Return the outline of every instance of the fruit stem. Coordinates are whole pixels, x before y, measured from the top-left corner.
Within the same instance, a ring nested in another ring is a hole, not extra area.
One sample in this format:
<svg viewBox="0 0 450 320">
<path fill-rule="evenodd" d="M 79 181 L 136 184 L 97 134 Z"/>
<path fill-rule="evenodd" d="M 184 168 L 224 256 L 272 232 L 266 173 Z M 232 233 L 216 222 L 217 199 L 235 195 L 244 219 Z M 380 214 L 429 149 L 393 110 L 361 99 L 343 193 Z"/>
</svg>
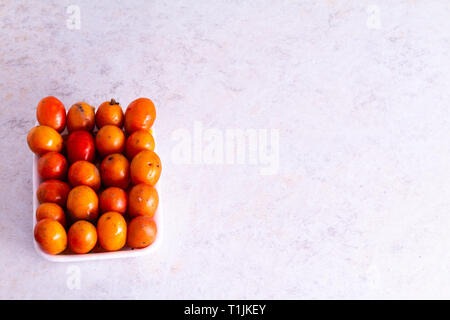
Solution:
<svg viewBox="0 0 450 320">
<path fill-rule="evenodd" d="M 116 102 L 116 100 L 112 98 L 110 102 L 110 105 L 117 105 L 120 103 Z"/>
</svg>

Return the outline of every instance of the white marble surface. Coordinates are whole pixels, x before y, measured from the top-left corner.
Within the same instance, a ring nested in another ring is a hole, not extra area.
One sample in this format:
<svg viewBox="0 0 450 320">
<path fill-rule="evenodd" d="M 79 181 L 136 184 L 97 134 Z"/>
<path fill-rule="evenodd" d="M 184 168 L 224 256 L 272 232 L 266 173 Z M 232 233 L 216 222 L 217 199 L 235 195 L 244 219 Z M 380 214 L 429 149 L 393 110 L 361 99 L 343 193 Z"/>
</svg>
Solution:
<svg viewBox="0 0 450 320">
<path fill-rule="evenodd" d="M 0 2 L 0 270 L 0 298 L 97 298 L 450 298 L 450 4 L 447 0 L 361 1 L 90 1 L 22 1 L 4 0 Z M 49 95 L 57 96 L 68 106 L 80 100 L 96 105 L 115 96 L 123 105 L 140 96 L 152 98 L 157 106 L 158 147 L 163 163 L 161 200 L 165 209 L 165 239 L 159 252 L 142 258 L 68 264 L 49 263 L 36 254 L 32 245 L 32 211 L 31 154 L 26 145 L 26 134 L 35 121 L 35 107 L 40 98 Z M 195 123 L 223 134 L 227 128 L 279 130 L 279 168 L 273 175 L 262 175 L 259 167 L 249 163 L 237 164 L 180 163 L 172 154 L 178 142 L 172 139 L 183 129 L 193 135 Z M 68 7 L 75 4 L 80 10 L 80 29 L 68 29 L 67 20 L 74 14 Z M 80 282 L 71 282 L 78 273 Z"/>
</svg>

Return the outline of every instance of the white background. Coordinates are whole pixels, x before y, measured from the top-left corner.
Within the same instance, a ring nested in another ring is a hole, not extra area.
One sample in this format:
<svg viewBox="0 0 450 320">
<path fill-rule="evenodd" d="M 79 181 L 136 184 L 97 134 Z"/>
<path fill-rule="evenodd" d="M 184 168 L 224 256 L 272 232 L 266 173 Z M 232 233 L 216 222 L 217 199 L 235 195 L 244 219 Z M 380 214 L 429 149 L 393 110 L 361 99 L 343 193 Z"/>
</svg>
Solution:
<svg viewBox="0 0 450 320">
<path fill-rule="evenodd" d="M 303 298 L 450 298 L 450 2 L 444 0 L 372 1 L 112 1 L 2 1 L 0 10 L 0 298 Z M 159 252 L 142 258 L 69 264 L 49 263 L 35 253 L 32 243 L 32 155 L 26 144 L 26 134 L 35 122 L 35 108 L 41 97 L 55 94 L 67 106 L 82 100 L 95 106 L 114 97 L 124 106 L 141 95 L 153 99 L 157 107 L 158 148 L 163 162 L 161 201 L 164 205 L 165 237 Z M 279 168 L 275 175 L 261 176 L 259 165 L 238 165 L 176 164 L 171 154 L 176 143 L 171 137 L 179 128 L 192 131 L 196 120 L 206 128 L 279 129 Z M 78 5 L 81 13 L 80 29 L 68 29 L 68 5 Z M 80 288 L 69 285 L 74 272 L 80 275 Z"/>
</svg>

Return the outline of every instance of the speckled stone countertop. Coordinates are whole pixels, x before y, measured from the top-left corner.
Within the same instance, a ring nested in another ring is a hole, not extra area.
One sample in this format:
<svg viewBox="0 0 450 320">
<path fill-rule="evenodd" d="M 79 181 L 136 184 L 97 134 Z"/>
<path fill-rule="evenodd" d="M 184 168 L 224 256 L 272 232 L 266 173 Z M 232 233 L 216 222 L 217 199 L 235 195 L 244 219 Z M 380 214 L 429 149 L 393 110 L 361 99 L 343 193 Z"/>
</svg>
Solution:
<svg viewBox="0 0 450 320">
<path fill-rule="evenodd" d="M 444 0 L 364 1 L 107 1 L 5 1 L 0 4 L 0 297 L 37 299 L 120 298 L 214 298 L 450 298 L 450 3 Z M 35 108 L 41 97 L 55 95 L 67 106 L 82 100 L 95 106 L 114 97 L 124 106 L 138 97 L 150 97 L 157 106 L 156 132 L 158 148 L 163 164 L 160 195 L 164 208 L 164 240 L 159 251 L 145 257 L 69 264 L 48 262 L 34 251 L 32 237 L 32 155 L 26 144 L 26 134 L 35 122 Z M 232 137 L 240 132 L 249 135 L 239 150 Z"/>
</svg>

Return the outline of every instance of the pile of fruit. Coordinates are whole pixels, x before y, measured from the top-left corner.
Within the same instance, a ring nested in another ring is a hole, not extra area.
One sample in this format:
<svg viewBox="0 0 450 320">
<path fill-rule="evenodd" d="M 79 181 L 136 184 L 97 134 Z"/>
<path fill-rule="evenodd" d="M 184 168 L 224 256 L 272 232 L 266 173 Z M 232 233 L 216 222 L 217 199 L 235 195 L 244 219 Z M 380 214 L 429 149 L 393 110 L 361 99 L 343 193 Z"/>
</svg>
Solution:
<svg viewBox="0 0 450 320">
<path fill-rule="evenodd" d="M 52 96 L 41 99 L 38 105 L 36 114 L 39 125 L 30 130 L 27 137 L 28 147 L 39 157 L 37 169 L 42 182 L 37 191 L 37 197 L 40 204 L 36 212 L 35 240 L 45 252 L 50 254 L 69 253 L 80 254 L 120 250 L 126 246 L 136 249 L 147 247 L 155 241 L 157 228 L 153 218 L 158 206 L 159 199 L 157 191 L 154 187 L 161 175 L 161 160 L 154 151 L 155 143 L 151 128 L 155 120 L 156 112 L 153 102 L 146 98 L 140 98 L 130 103 L 124 115 L 121 105 L 113 99 L 102 103 L 95 113 L 95 108 L 83 102 L 76 103 L 66 112 L 63 102 Z"/>
</svg>

